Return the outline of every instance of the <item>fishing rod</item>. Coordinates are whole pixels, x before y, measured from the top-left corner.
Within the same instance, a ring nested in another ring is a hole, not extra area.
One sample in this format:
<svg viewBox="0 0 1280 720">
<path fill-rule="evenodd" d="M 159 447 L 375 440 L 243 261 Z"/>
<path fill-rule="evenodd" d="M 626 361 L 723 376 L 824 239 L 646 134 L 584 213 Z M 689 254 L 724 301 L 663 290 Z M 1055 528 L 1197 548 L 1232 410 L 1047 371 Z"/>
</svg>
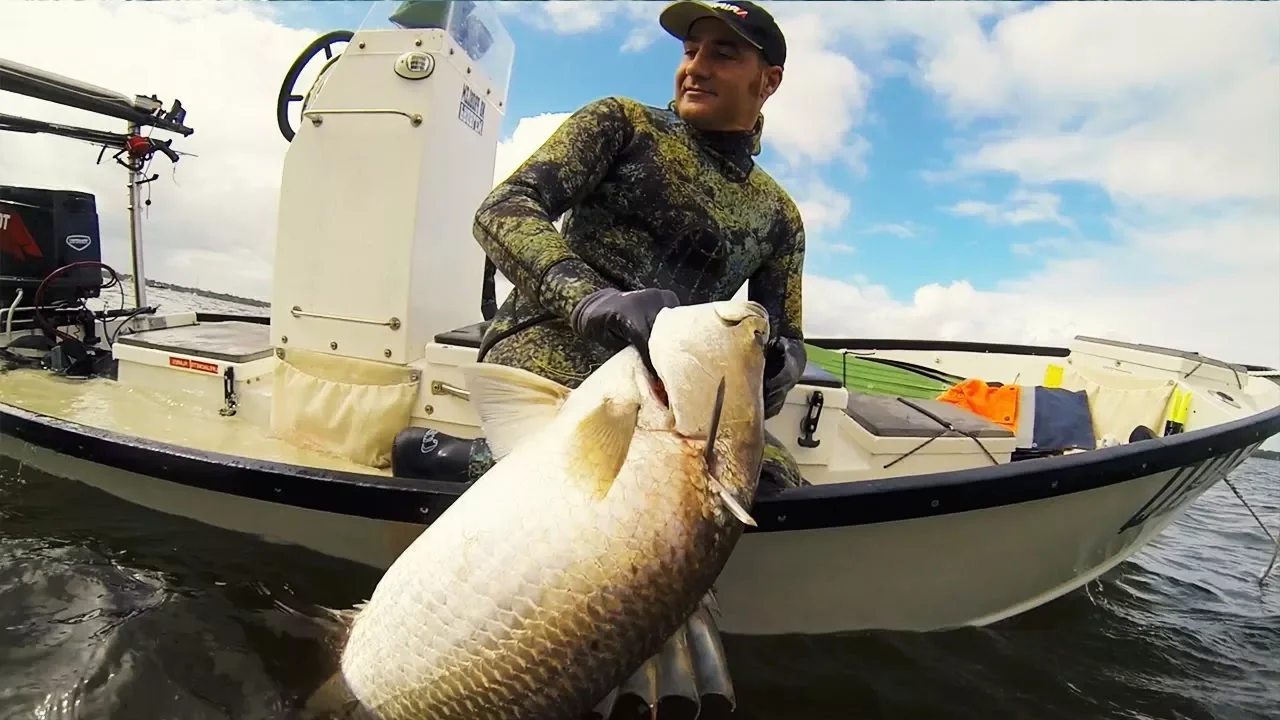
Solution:
<svg viewBox="0 0 1280 720">
<path fill-rule="evenodd" d="M 109 148 L 116 148 L 118 152 L 113 157 L 117 163 L 135 172 L 139 172 L 157 151 L 176 163 L 182 155 L 190 155 L 171 149 L 172 140 L 160 140 L 147 136 L 99 130 L 43 121 L 0 113 L 0 131 L 17 132 L 27 134 L 48 134 L 82 141 L 103 146 L 103 152 Z M 99 163 L 103 156 L 100 152 Z M 127 154 L 128 159 L 122 159 Z"/>
<path fill-rule="evenodd" d="M 9 60 L 0 57 L 0 89 L 14 93 L 123 120 L 137 127 L 151 126 L 188 137 L 195 131 L 185 125 L 186 110 L 176 98 L 167 112 L 158 97 L 137 95 L 130 99 L 127 95 Z"/>
</svg>

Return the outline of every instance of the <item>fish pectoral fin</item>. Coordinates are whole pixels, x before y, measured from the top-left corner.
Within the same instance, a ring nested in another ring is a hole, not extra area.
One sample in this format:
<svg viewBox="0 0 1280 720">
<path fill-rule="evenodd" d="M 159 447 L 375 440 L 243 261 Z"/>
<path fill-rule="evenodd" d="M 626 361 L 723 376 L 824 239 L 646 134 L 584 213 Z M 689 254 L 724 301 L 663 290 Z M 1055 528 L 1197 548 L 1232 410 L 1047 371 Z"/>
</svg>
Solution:
<svg viewBox="0 0 1280 720">
<path fill-rule="evenodd" d="M 716 456 L 715 447 L 724 401 L 726 386 L 726 378 L 722 377 L 718 384 L 711 417 L 708 426 L 707 437 L 704 452 L 704 458 L 708 471 L 714 475 L 716 471 Z"/>
<path fill-rule="evenodd" d="M 709 425 L 704 453 L 704 459 L 711 487 L 717 494 L 728 510 L 743 523 L 754 528 L 758 524 L 717 478 L 718 468 L 718 461 L 715 444 L 719 430 L 725 395 L 726 385 L 725 379 L 722 377 L 717 387 L 716 397 Z"/>
<path fill-rule="evenodd" d="M 720 500 L 735 517 L 746 525 L 753 527 L 757 526 L 756 522 L 749 513 L 728 490 L 719 481 L 712 477 L 711 482 L 712 489 L 716 492 Z"/>
<path fill-rule="evenodd" d="M 608 492 L 626 460 L 635 431 L 640 405 L 639 397 L 621 398 L 607 397 L 581 420 L 574 434 L 570 455 L 573 459 L 569 475 L 585 484 L 583 489 L 592 497 L 598 499 L 604 497 Z"/>
<path fill-rule="evenodd" d="M 570 391 L 567 387 L 522 369 L 490 363 L 475 363 L 462 369 L 470 394 L 470 401 L 479 416 L 482 432 L 495 460 L 505 457 L 517 444 L 546 427 L 559 411 Z"/>
</svg>

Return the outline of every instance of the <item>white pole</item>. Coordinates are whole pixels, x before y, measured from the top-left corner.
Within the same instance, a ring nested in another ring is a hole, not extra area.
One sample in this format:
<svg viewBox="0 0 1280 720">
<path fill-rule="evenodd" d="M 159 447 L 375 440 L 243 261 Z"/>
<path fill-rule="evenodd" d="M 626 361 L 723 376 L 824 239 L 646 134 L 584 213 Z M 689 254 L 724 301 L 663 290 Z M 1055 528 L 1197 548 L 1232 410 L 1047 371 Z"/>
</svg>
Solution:
<svg viewBox="0 0 1280 720">
<path fill-rule="evenodd" d="M 142 219 L 139 209 L 141 202 L 141 181 L 143 176 L 141 168 L 130 168 L 128 207 L 132 258 L 132 269 L 135 298 L 135 307 L 140 308 L 146 306 L 146 283 L 144 265 L 144 255 L 141 223 Z M 139 133 L 140 127 L 133 123 L 129 123 L 129 133 L 131 137 Z"/>
</svg>

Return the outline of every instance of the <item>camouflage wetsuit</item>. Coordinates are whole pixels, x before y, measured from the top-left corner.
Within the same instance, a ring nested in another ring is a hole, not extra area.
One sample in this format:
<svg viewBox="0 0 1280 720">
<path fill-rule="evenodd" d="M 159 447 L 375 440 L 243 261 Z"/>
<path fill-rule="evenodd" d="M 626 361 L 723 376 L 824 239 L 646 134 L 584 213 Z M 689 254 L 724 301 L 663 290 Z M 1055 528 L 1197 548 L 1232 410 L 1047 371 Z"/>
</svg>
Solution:
<svg viewBox="0 0 1280 720">
<path fill-rule="evenodd" d="M 624 98 L 610 97 L 590 103 L 569 117 L 544 145 L 488 196 L 477 212 L 474 233 L 489 258 L 515 286 L 487 329 L 479 354 L 482 361 L 518 367 L 574 388 L 613 352 L 572 331 L 567 320 L 580 299 L 606 286 L 630 291 L 653 286 L 674 291 L 683 305 L 729 299 L 749 280 L 748 296 L 769 310 L 772 334 L 801 339 L 801 288 L 805 238 L 798 210 L 784 190 L 753 162 L 760 149 L 761 118 L 752 132 L 704 132 L 687 125 L 671 108 L 655 108 Z M 783 487 L 804 484 L 793 458 L 771 435 L 766 441 L 764 477 Z M 477 478 L 493 464 L 486 445 L 477 442 L 471 456 L 470 477 Z M 561 232 L 551 223 L 564 213 Z"/>
</svg>

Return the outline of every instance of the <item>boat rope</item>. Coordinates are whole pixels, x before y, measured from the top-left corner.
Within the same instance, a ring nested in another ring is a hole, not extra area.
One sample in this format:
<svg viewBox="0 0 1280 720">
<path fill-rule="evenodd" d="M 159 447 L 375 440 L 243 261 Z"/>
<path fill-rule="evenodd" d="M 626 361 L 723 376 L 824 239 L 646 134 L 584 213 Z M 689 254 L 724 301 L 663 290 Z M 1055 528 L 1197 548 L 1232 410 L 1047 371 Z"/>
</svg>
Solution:
<svg viewBox="0 0 1280 720">
<path fill-rule="evenodd" d="M 1277 539 L 1273 553 L 1269 563 L 1259 580 L 1259 586 L 1263 585 L 1275 567 L 1278 559 L 1280 561 L 1280 539 Z"/>
<path fill-rule="evenodd" d="M 1260 587 L 1266 580 L 1275 566 L 1278 557 L 1280 557 L 1280 541 L 1275 534 L 1274 536 L 1236 487 L 1229 477 L 1224 476 L 1223 480 L 1239 500 L 1265 534 L 1276 546 L 1276 548 L 1266 569 L 1259 578 Z"/>
<path fill-rule="evenodd" d="M 994 465 L 1000 464 L 981 442 L 976 433 L 968 432 L 958 429 L 954 425 L 923 407 L 903 397 L 896 397 L 898 401 L 923 414 L 943 426 L 944 429 L 895 459 L 883 466 L 886 469 L 903 460 L 950 431 L 971 438 Z"/>
<path fill-rule="evenodd" d="M 883 470 L 889 468 L 913 454 L 948 432 L 945 428 L 927 439 L 915 447 L 896 458 L 890 461 L 883 466 Z"/>
</svg>

